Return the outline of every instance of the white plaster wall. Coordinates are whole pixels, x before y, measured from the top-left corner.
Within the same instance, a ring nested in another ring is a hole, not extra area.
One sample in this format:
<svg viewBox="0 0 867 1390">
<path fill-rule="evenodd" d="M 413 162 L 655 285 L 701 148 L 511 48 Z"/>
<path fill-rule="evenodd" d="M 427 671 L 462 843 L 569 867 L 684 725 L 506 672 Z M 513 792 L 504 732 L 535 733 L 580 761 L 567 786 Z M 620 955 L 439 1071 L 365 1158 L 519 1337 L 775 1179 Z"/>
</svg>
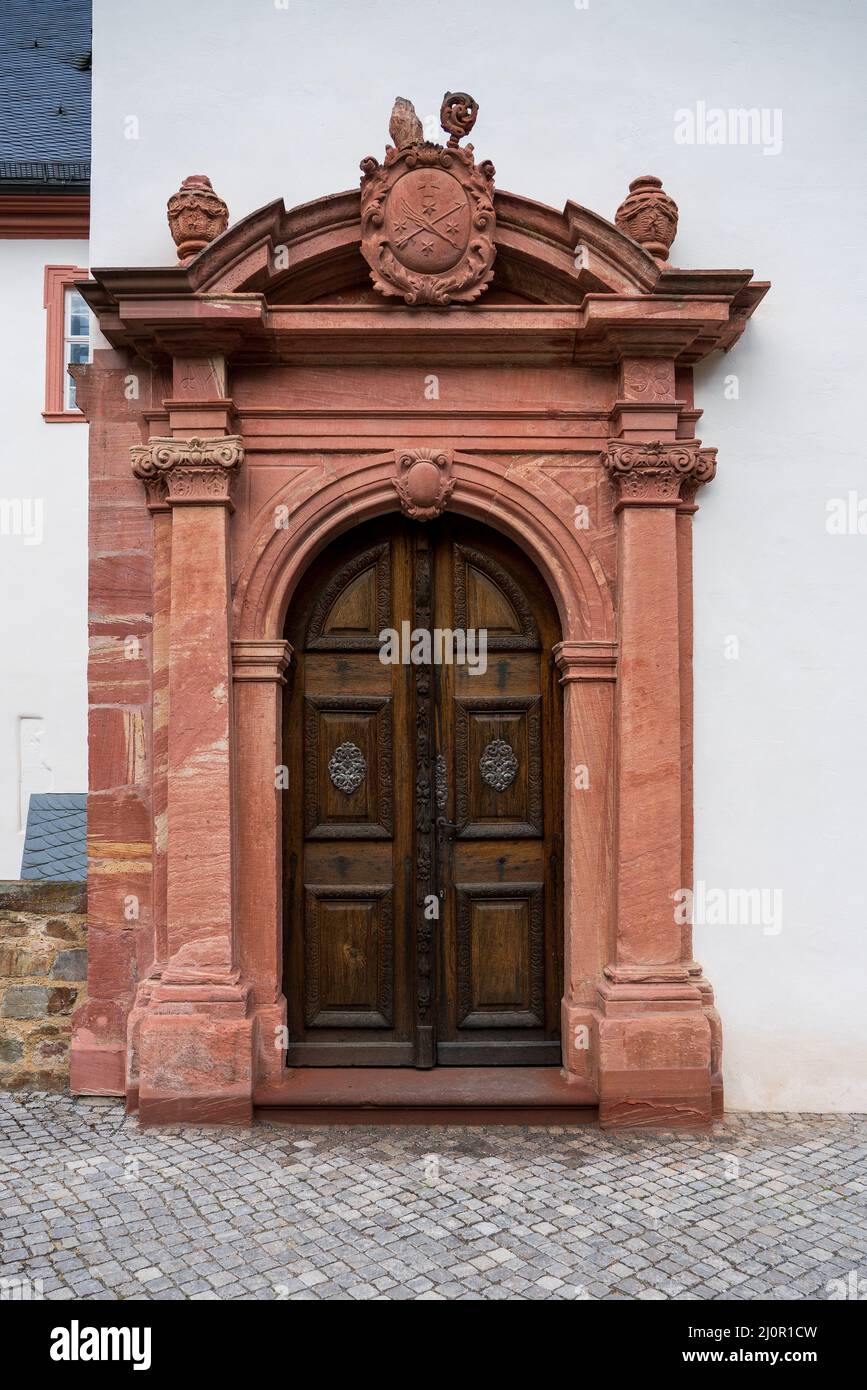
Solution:
<svg viewBox="0 0 867 1390">
<path fill-rule="evenodd" d="M 569 0 L 465 0 L 461 5 L 294 0 L 95 0 L 93 264 L 155 264 L 171 260 L 164 203 L 185 174 L 207 172 L 236 219 L 279 195 L 290 205 L 355 185 L 361 156 L 382 153 L 393 96 L 409 96 L 424 117 L 435 115 L 445 89 L 469 89 L 482 105 L 473 139 L 479 156 L 494 159 L 498 185 L 560 208 L 569 197 L 611 218 L 633 176 L 656 172 L 679 203 L 682 222 L 673 260 L 689 267 L 750 267 L 775 285 L 734 354 L 705 365 L 697 375 L 705 442 L 720 447 L 720 469 L 696 523 L 696 681 L 697 877 L 713 888 L 782 890 L 782 931 L 771 936 L 759 926 L 697 927 L 696 952 L 716 986 L 725 1027 L 727 1099 L 737 1109 L 867 1109 L 864 691 L 867 667 L 864 627 L 867 535 L 830 536 L 825 530 L 826 500 L 866 486 L 863 441 L 851 422 L 863 392 L 860 351 L 864 335 L 864 10 L 843 0 L 592 0 L 582 9 Z M 674 112 L 701 101 L 710 107 L 782 109 L 783 149 L 676 144 Z M 725 399 L 725 377 L 739 375 L 739 399 Z M 731 636 L 739 638 L 739 659 L 725 656 Z"/>
<path fill-rule="evenodd" d="M 86 726 L 87 598 L 87 424 L 46 424 L 41 415 L 45 405 L 46 314 L 43 305 L 45 265 L 52 264 L 87 266 L 88 243 L 78 240 L 0 240 L 0 303 L 3 309 L 0 336 L 0 417 L 3 445 L 0 455 L 0 500 L 29 500 L 32 526 L 29 540 L 16 526 L 12 511 L 0 535 L 0 879 L 19 876 L 24 836 L 19 814 L 21 717 L 44 720 L 40 759 L 45 768 L 32 789 L 79 793 L 87 789 Z"/>
</svg>

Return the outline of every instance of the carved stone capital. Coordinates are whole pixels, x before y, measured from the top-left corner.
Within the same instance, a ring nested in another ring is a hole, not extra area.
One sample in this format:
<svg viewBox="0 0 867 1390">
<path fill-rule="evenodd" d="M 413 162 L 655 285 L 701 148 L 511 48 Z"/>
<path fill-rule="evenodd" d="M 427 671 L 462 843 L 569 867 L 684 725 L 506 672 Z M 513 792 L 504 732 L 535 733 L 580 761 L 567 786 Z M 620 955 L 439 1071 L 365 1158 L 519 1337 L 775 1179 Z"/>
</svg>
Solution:
<svg viewBox="0 0 867 1390">
<path fill-rule="evenodd" d="M 451 451 L 419 448 L 400 451 L 396 454 L 397 477 L 393 480 L 404 514 L 417 521 L 426 521 L 438 517 L 443 511 L 455 487 L 455 480 L 451 477 L 452 461 Z"/>
<path fill-rule="evenodd" d="M 243 460 L 244 454 L 242 436 L 221 436 L 207 439 L 152 438 L 146 445 L 131 448 L 132 471 L 146 486 L 149 506 L 161 496 L 169 506 L 181 504 L 213 504 L 231 506 L 230 488 Z"/>
<path fill-rule="evenodd" d="M 285 684 L 284 672 L 290 661 L 293 649 L 286 640 L 253 639 L 237 639 L 232 641 L 233 680 L 240 681 L 275 682 Z"/>
<path fill-rule="evenodd" d="M 552 648 L 555 663 L 560 674 L 560 684 L 565 685 L 577 682 L 600 681 L 612 681 L 616 680 L 617 646 L 615 642 L 562 640 Z"/>
<path fill-rule="evenodd" d="M 646 443 L 610 440 L 602 460 L 617 494 L 616 509 L 627 505 L 676 506 L 684 501 L 692 501 L 698 486 L 713 479 L 716 466 L 716 449 L 701 448 L 699 441 L 662 442 L 657 440 Z"/>
</svg>

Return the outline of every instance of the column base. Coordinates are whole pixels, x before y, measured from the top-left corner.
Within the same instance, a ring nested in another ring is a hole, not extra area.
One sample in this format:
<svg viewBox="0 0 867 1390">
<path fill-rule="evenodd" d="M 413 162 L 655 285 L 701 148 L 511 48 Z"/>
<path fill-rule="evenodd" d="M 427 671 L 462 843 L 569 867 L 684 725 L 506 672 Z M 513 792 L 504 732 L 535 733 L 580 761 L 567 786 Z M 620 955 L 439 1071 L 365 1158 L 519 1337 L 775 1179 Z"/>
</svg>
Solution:
<svg viewBox="0 0 867 1390">
<path fill-rule="evenodd" d="M 644 982 L 639 984 L 604 983 L 599 989 L 598 1058 L 599 1120 L 603 1128 L 626 1127 L 709 1128 L 715 1113 L 712 1080 L 711 1027 L 703 1006 L 702 992 L 693 984 Z"/>
<path fill-rule="evenodd" d="M 231 968 L 225 943 L 206 939 L 183 946 L 140 998 L 131 1020 L 129 1088 L 128 1102 L 134 1102 L 142 1125 L 174 1123 L 203 1124 L 252 1124 L 253 1026 L 250 986 L 242 982 L 238 970 Z"/>
<path fill-rule="evenodd" d="M 162 1013 L 158 1004 L 156 1011 L 150 1011 L 141 1019 L 139 1035 L 140 1074 L 137 1092 L 137 1111 L 142 1125 L 174 1123 L 251 1125 L 253 1080 L 253 1021 L 250 1017 L 202 1012 Z M 246 1011 L 246 999 L 237 1001 Z"/>
<path fill-rule="evenodd" d="M 127 1001 L 105 1001 L 90 998 L 75 1013 L 73 1019 L 73 1033 L 70 1050 L 70 1090 L 75 1095 L 123 1096 L 126 1088 L 126 1028 L 129 1005 Z"/>
<path fill-rule="evenodd" d="M 286 1025 L 287 1021 L 287 1005 L 285 997 L 281 994 L 273 1004 L 264 1004 L 256 1006 L 253 1013 L 254 1027 L 253 1035 L 255 1080 L 256 1086 L 270 1087 L 279 1085 L 284 1076 L 287 1039 Z"/>
<path fill-rule="evenodd" d="M 596 1008 L 564 997 L 561 1003 L 561 1028 L 563 1069 L 568 1081 L 596 1084 L 598 1049 L 598 1030 L 599 1014 Z"/>
<path fill-rule="evenodd" d="M 703 1011 L 710 1027 L 711 1039 L 711 1078 L 712 1110 L 714 1118 L 720 1118 L 724 1112 L 724 1091 L 722 1069 L 722 1025 L 720 1016 L 715 1006 L 714 993 L 710 982 L 703 977 L 701 965 L 694 961 L 690 967 L 690 975 L 701 994 Z"/>
</svg>

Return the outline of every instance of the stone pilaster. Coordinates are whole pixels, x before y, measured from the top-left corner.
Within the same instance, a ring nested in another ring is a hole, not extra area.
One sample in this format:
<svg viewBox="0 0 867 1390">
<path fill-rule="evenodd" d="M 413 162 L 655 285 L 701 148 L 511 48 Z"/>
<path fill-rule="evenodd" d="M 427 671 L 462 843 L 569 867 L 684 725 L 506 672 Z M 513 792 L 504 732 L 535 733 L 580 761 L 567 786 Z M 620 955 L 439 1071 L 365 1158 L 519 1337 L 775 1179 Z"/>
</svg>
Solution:
<svg viewBox="0 0 867 1390">
<path fill-rule="evenodd" d="M 701 449 L 698 441 L 636 441 L 610 440 L 603 462 L 614 489 L 618 522 L 619 658 L 616 715 L 618 756 L 615 840 L 616 927 L 600 993 L 600 1117 L 604 1124 L 634 1123 L 697 1124 L 710 1120 L 710 1029 L 701 994 L 691 974 L 674 896 L 684 885 L 681 646 L 682 611 L 679 585 L 678 510 L 697 485 L 714 477 L 715 451 Z"/>
<path fill-rule="evenodd" d="M 151 491 L 161 482 L 171 514 L 171 538 L 168 667 L 166 879 L 166 961 L 139 1022 L 139 1110 L 142 1121 L 195 1120 L 244 1121 L 252 1116 L 252 1029 L 249 985 L 242 980 L 235 947 L 233 885 L 232 673 L 230 663 L 230 589 L 228 539 L 231 485 L 244 457 L 239 436 L 207 438 L 160 438 L 132 449 L 133 471 Z"/>
</svg>

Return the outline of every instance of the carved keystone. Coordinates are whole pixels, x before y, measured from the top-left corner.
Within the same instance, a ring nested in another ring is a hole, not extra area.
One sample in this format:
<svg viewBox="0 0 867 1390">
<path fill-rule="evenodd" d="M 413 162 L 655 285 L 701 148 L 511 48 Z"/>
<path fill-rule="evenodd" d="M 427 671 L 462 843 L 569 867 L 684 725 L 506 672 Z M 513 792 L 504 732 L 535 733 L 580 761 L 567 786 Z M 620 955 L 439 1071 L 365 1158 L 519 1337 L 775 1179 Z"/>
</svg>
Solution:
<svg viewBox="0 0 867 1390">
<path fill-rule="evenodd" d="M 431 520 L 441 515 L 454 490 L 455 480 L 451 477 L 452 457 L 450 450 L 408 449 L 396 455 L 397 478 L 393 480 L 404 514 L 417 521 Z"/>
</svg>

